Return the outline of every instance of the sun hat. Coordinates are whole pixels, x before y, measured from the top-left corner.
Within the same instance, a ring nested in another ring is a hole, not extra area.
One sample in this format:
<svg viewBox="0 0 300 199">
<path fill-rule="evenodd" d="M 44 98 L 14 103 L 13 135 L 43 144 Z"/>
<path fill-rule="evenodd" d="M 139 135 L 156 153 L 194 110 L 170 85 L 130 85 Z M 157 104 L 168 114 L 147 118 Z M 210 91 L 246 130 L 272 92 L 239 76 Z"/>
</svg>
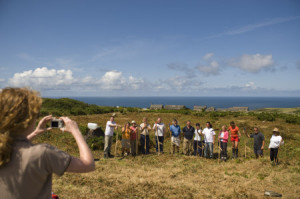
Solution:
<svg viewBox="0 0 300 199">
<path fill-rule="evenodd" d="M 136 124 L 136 122 L 134 120 L 130 123 L 132 124 Z"/>
<path fill-rule="evenodd" d="M 278 128 L 274 128 L 272 132 L 279 132 L 279 129 Z"/>
</svg>

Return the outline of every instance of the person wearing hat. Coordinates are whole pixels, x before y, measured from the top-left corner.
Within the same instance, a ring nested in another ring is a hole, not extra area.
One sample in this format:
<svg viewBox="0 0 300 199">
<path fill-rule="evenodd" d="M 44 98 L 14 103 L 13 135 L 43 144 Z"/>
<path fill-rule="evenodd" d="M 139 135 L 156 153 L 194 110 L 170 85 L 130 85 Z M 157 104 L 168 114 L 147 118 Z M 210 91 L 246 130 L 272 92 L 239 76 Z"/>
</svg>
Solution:
<svg viewBox="0 0 300 199">
<path fill-rule="evenodd" d="M 126 123 L 122 129 L 122 156 L 124 156 L 124 152 L 126 152 L 125 155 L 126 157 L 129 153 L 130 149 L 130 141 L 131 133 L 130 124 L 131 123 L 127 122 Z"/>
<path fill-rule="evenodd" d="M 284 142 L 281 136 L 280 135 L 279 129 L 278 128 L 274 128 L 272 132 L 273 132 L 273 134 L 270 140 L 269 148 L 270 152 L 270 160 L 276 162 L 274 163 L 278 163 L 278 152 L 281 144 L 282 146 Z"/>
<path fill-rule="evenodd" d="M 256 157 L 256 158 L 263 157 L 263 152 L 265 143 L 265 139 L 263 134 L 259 131 L 258 127 L 254 127 L 254 133 L 253 133 L 249 135 L 245 130 L 244 132 L 248 138 L 253 138 L 254 140 L 254 144 L 253 149 L 254 147 L 254 153 Z"/>
<path fill-rule="evenodd" d="M 136 149 L 136 145 L 139 143 L 135 142 L 139 139 L 137 139 L 138 133 L 138 128 L 135 121 L 133 120 L 131 123 L 130 129 L 131 131 L 130 139 L 131 153 L 132 156 L 136 156 L 137 152 Z"/>
</svg>

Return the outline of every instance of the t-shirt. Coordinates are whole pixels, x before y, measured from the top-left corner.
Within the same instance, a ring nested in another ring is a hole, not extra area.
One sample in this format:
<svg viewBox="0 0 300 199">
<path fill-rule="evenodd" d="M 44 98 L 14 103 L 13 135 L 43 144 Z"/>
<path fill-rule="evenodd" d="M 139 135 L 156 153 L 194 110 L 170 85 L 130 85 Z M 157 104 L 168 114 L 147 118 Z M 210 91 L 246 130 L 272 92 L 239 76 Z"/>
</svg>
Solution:
<svg viewBox="0 0 300 199">
<path fill-rule="evenodd" d="M 232 128 L 231 125 L 228 129 L 228 131 L 231 131 L 231 137 L 238 137 L 238 133 L 239 129 L 236 125 L 235 128 Z"/>
<path fill-rule="evenodd" d="M 264 140 L 265 139 L 263 134 L 260 132 L 259 132 L 256 134 L 254 133 L 249 136 L 252 138 L 254 138 L 254 149 L 259 150 L 261 149 L 262 145 L 262 144 Z"/>
<path fill-rule="evenodd" d="M 138 129 L 137 128 L 137 127 L 130 126 L 132 127 L 130 127 L 131 131 L 131 134 L 130 139 L 132 140 L 136 140 L 136 134 Z"/>
<path fill-rule="evenodd" d="M 220 135 L 220 141 L 226 143 L 228 142 L 228 131 L 223 131 L 225 132 L 222 131 Z"/>
<path fill-rule="evenodd" d="M 194 131 L 195 131 L 194 127 L 190 126 L 190 127 L 189 129 L 186 125 L 183 129 L 184 137 L 185 138 L 189 140 L 193 139 Z"/>
<path fill-rule="evenodd" d="M 149 131 L 151 128 L 149 124 L 144 125 L 146 124 L 142 123 L 140 126 L 141 134 L 144 135 L 149 135 Z M 147 125 L 147 126 L 143 131 L 142 128 L 144 128 L 144 126 L 145 126 Z"/>
<path fill-rule="evenodd" d="M 164 136 L 164 131 L 165 127 L 164 123 L 156 123 L 158 124 L 154 124 L 153 129 L 155 132 L 155 136 Z M 156 128 L 157 126 L 157 130 Z"/>
<path fill-rule="evenodd" d="M 115 127 L 111 127 L 110 125 L 114 124 L 112 125 L 117 124 L 113 121 L 114 122 L 108 121 L 107 120 L 106 126 L 105 135 L 108 136 L 113 136 L 114 130 Z"/>
<path fill-rule="evenodd" d="M 204 128 L 202 132 L 203 135 L 204 133 L 204 139 L 205 143 L 213 143 L 214 138 L 212 137 L 216 134 L 215 133 L 213 128 Z"/>
<path fill-rule="evenodd" d="M 14 144 L 10 162 L 9 162 L 0 168 L 0 198 L 10 199 L 21 198 L 51 198 L 52 184 L 52 174 L 54 173 L 60 176 L 64 174 L 69 165 L 71 160 L 71 156 L 64 152 L 50 145 L 42 144 L 33 145 L 30 141 L 25 138 L 17 138 Z"/>
<path fill-rule="evenodd" d="M 272 135 L 271 139 L 270 140 L 269 148 L 279 148 L 280 145 L 280 142 L 282 145 L 283 143 L 284 142 L 281 143 L 282 140 L 282 138 L 283 137 L 279 136 Z"/>
<path fill-rule="evenodd" d="M 179 136 L 181 132 L 180 127 L 180 125 L 175 125 L 177 126 L 172 125 L 170 126 L 170 130 L 171 132 L 173 137 L 178 137 Z"/>
<path fill-rule="evenodd" d="M 194 133 L 195 137 L 194 135 L 194 140 L 199 141 L 201 141 L 201 136 L 199 134 L 203 131 L 201 129 L 197 129 L 199 130 L 195 129 Z"/>
<path fill-rule="evenodd" d="M 130 139 L 130 135 L 131 131 L 130 128 L 126 129 L 125 127 L 124 132 L 122 132 L 122 139 Z"/>
</svg>

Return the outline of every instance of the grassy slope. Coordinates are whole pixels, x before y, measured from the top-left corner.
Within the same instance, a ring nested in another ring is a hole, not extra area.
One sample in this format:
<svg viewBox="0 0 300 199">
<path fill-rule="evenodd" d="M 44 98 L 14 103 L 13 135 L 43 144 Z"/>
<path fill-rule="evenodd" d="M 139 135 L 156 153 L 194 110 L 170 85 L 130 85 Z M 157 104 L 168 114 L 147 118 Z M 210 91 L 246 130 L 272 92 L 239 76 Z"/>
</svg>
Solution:
<svg viewBox="0 0 300 199">
<path fill-rule="evenodd" d="M 252 148 L 253 140 L 242 137 L 239 150 L 240 156 L 244 156 L 244 143 L 247 143 L 247 158 L 242 157 L 237 160 L 230 160 L 225 163 L 218 164 L 218 160 L 210 160 L 180 155 L 172 155 L 168 154 L 170 146 L 169 137 L 166 138 L 165 147 L 166 154 L 158 156 L 154 154 L 146 156 L 141 155 L 135 158 L 129 157 L 122 159 L 118 158 L 106 160 L 103 159 L 103 151 L 94 151 L 94 158 L 101 158 L 96 163 L 96 171 L 86 174 L 66 174 L 59 178 L 54 175 L 53 186 L 53 191 L 63 198 L 181 198 L 261 198 L 265 190 L 273 190 L 283 194 L 284 198 L 298 198 L 300 193 L 300 132 L 299 125 L 289 124 L 280 119 L 273 122 L 258 121 L 254 116 L 241 116 L 237 117 L 229 116 L 215 119 L 190 115 L 167 113 L 129 113 L 117 115 L 116 122 L 122 124 L 128 121 L 134 120 L 140 122 L 145 115 L 152 124 L 159 115 L 166 124 L 173 118 L 177 118 L 182 128 L 186 120 L 190 119 L 194 125 L 198 121 L 203 126 L 206 121 L 212 121 L 214 128 L 219 128 L 223 124 L 228 124 L 233 119 L 239 127 L 249 129 L 255 126 L 259 127 L 266 137 L 266 150 L 269 142 L 272 128 L 277 127 L 283 131 L 282 135 L 286 143 L 280 151 L 280 160 L 281 164 L 275 167 L 270 164 L 268 156 L 269 152 L 265 150 L 265 158 L 258 160 L 253 159 Z M 71 136 L 65 133 L 54 131 L 38 137 L 37 142 L 44 142 L 52 144 L 76 156 L 78 153 L 75 142 Z M 81 125 L 85 125 L 89 122 L 95 122 L 104 128 L 110 114 L 100 114 L 102 115 L 70 116 Z M 232 151 L 229 142 L 228 151 Z M 114 154 L 114 145 L 111 150 Z M 214 151 L 217 152 L 217 146 Z"/>
</svg>

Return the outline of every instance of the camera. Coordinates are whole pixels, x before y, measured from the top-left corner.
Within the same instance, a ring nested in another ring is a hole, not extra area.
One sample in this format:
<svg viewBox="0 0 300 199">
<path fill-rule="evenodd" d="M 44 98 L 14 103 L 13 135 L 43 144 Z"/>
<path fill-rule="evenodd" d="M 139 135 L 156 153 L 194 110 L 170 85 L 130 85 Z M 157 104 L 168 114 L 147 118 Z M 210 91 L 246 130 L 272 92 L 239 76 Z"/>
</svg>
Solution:
<svg viewBox="0 0 300 199">
<path fill-rule="evenodd" d="M 59 119 L 52 119 L 51 122 L 51 128 L 63 128 L 64 127 L 64 123 L 63 120 Z"/>
</svg>

